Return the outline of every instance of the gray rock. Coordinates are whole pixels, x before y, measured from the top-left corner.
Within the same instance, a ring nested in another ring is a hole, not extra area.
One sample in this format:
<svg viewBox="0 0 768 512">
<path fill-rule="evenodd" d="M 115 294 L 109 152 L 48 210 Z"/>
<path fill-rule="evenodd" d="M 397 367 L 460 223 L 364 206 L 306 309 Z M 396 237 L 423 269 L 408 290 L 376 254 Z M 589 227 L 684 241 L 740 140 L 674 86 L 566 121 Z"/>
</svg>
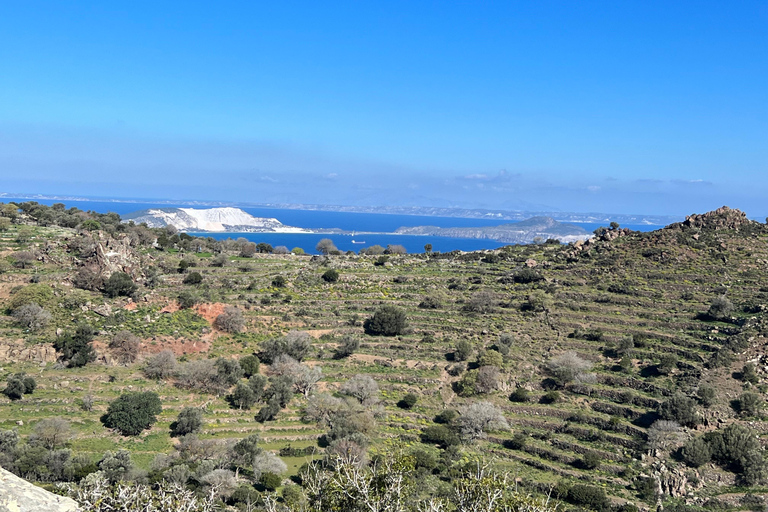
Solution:
<svg viewBox="0 0 768 512">
<path fill-rule="evenodd" d="M 76 512 L 80 510 L 75 501 L 69 498 L 56 495 L 34 485 L 1 468 L 0 469 L 0 512 Z"/>
</svg>

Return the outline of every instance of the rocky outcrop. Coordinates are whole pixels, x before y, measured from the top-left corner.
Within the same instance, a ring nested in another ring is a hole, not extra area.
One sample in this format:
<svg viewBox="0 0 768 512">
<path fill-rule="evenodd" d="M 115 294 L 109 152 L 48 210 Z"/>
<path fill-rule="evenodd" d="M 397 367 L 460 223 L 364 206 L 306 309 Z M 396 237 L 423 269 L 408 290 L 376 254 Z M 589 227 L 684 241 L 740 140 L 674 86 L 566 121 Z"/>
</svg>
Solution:
<svg viewBox="0 0 768 512">
<path fill-rule="evenodd" d="M 34 485 L 0 467 L 0 512 L 76 512 L 80 510 L 75 501 L 70 498 L 56 495 Z"/>
<path fill-rule="evenodd" d="M 56 362 L 57 358 L 56 352 L 53 346 L 47 343 L 28 346 L 22 341 L 4 341 L 0 343 L 0 362 L 22 362 L 51 363 Z"/>
<path fill-rule="evenodd" d="M 670 468 L 662 461 L 657 461 L 651 466 L 650 476 L 656 484 L 656 493 L 661 496 L 678 497 L 684 497 L 692 491 L 701 486 L 701 484 L 693 485 L 685 471 L 679 468 Z M 692 469 L 694 478 L 693 481 L 700 482 L 699 474 Z"/>
<path fill-rule="evenodd" d="M 141 260 L 131 246 L 131 240 L 126 236 L 118 239 L 112 238 L 97 242 L 95 259 L 98 265 L 100 275 L 106 279 L 116 272 L 123 272 L 129 275 L 135 279 L 143 275 L 141 268 Z"/>
<path fill-rule="evenodd" d="M 670 227 L 695 228 L 714 230 L 737 230 L 742 226 L 753 222 L 748 219 L 745 213 L 737 209 L 732 209 L 726 206 L 724 206 L 716 210 L 701 214 L 694 214 L 687 216 L 684 222 L 671 225 Z"/>
</svg>

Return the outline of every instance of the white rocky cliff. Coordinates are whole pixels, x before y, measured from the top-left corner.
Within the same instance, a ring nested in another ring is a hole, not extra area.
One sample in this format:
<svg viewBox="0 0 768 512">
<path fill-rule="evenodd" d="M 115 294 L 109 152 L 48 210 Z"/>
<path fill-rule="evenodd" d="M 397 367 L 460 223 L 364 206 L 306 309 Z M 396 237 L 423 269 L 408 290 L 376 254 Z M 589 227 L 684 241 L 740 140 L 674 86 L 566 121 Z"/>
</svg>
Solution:
<svg viewBox="0 0 768 512">
<path fill-rule="evenodd" d="M 238 208 L 224 207 L 220 208 L 199 209 L 191 208 L 165 208 L 149 209 L 124 216 L 124 221 L 132 221 L 136 223 L 145 223 L 150 227 L 162 227 L 170 225 L 181 231 L 228 232 L 265 232 L 288 233 L 304 233 L 308 231 L 295 227 L 287 226 L 274 218 L 267 218 L 255 217 Z"/>
<path fill-rule="evenodd" d="M 56 495 L 32 484 L 1 468 L 0 469 L 0 512 L 75 512 L 80 510 L 75 501 L 69 498 Z"/>
</svg>

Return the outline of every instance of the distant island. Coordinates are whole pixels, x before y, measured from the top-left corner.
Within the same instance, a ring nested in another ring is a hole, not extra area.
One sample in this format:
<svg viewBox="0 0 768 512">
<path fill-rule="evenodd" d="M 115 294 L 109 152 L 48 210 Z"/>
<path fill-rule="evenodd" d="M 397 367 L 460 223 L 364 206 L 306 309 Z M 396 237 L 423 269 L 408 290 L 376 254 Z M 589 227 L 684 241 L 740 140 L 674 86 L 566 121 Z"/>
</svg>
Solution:
<svg viewBox="0 0 768 512">
<path fill-rule="evenodd" d="M 191 232 L 232 233 L 261 233 L 326 234 L 349 235 L 354 233 L 336 228 L 310 229 L 285 225 L 275 218 L 256 217 L 238 208 L 229 207 L 203 209 L 195 208 L 154 208 L 131 213 L 123 217 L 124 222 L 144 223 L 153 228 L 172 226 L 181 231 Z M 404 226 L 399 228 L 393 233 L 365 232 L 371 234 L 388 234 L 493 240 L 505 243 L 530 243 L 538 239 L 557 239 L 565 243 L 588 239 L 591 235 L 584 229 L 576 225 L 558 222 L 550 217 L 538 216 L 519 222 L 502 224 L 497 226 L 469 227 Z M 358 230 L 356 234 L 364 234 Z"/>
<path fill-rule="evenodd" d="M 576 225 L 558 222 L 550 217 L 538 216 L 520 222 L 503 224 L 498 226 L 441 228 L 432 226 L 401 227 L 396 230 L 395 234 L 414 235 L 426 235 L 457 238 L 489 239 L 507 243 L 530 243 L 539 238 L 543 240 L 550 239 L 557 239 L 565 243 L 588 239 L 592 236 L 581 227 Z"/>
</svg>

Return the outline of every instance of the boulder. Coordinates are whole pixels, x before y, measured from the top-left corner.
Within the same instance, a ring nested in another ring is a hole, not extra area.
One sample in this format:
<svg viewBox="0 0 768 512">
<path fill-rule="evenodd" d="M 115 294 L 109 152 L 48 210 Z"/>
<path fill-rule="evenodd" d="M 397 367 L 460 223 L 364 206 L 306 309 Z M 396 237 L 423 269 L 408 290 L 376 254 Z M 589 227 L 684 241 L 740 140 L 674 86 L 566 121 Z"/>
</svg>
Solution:
<svg viewBox="0 0 768 512">
<path fill-rule="evenodd" d="M 76 512 L 80 510 L 76 502 L 70 498 L 56 495 L 34 485 L 0 467 L 0 512 Z"/>
</svg>

